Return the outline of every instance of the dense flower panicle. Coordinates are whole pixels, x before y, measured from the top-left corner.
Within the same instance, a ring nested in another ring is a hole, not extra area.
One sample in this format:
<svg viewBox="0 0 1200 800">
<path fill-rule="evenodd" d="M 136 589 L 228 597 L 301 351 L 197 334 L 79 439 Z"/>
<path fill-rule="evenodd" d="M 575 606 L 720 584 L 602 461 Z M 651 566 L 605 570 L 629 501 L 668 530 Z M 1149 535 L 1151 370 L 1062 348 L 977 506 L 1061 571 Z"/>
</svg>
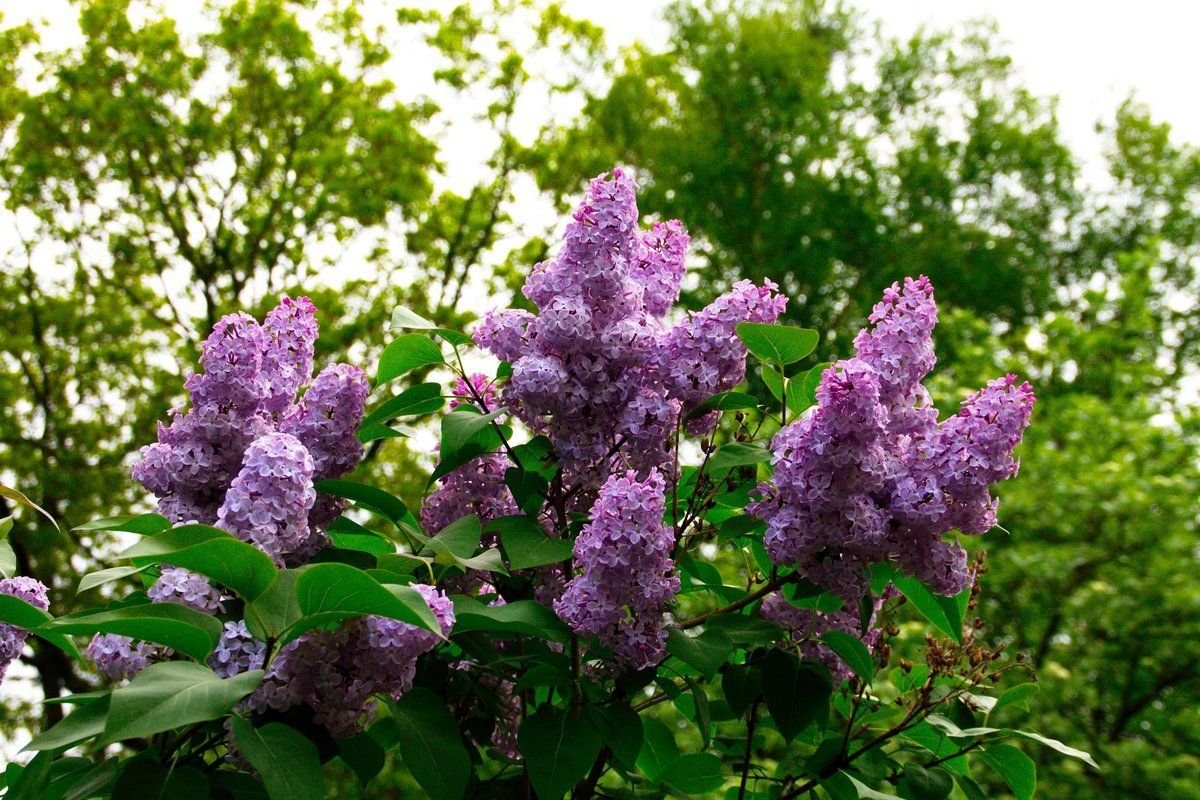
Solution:
<svg viewBox="0 0 1200 800">
<path fill-rule="evenodd" d="M 307 449 L 294 437 L 285 433 L 272 433 L 258 439 L 247 449 L 242 470 L 230 485 L 218 516 L 218 525 L 243 540 L 254 544 L 281 564 L 285 555 L 295 551 L 306 543 L 310 535 L 308 515 L 316 496 L 313 486 L 314 465 Z"/>
<path fill-rule="evenodd" d="M 294 526 L 280 542 L 278 529 L 249 536 L 249 519 L 273 518 L 279 508 L 254 510 L 244 492 L 232 501 L 226 496 L 245 467 L 246 454 L 257 441 L 281 432 L 294 435 L 307 451 L 312 481 L 337 477 L 353 469 L 364 453 L 356 435 L 369 387 L 361 370 L 344 365 L 330 365 L 313 381 L 313 354 L 318 331 L 314 307 L 307 298 L 283 298 L 261 326 L 244 313 L 223 317 L 205 343 L 201 360 L 203 371 L 188 378 L 191 407 L 173 410 L 171 424 L 159 426 L 158 441 L 142 450 L 142 457 L 133 470 L 133 477 L 159 498 L 159 511 L 174 523 L 197 522 L 218 525 L 223 507 L 238 503 L 241 535 L 248 541 L 275 541 L 273 556 L 293 567 L 310 558 L 328 542 L 324 529 L 344 510 L 344 501 L 326 496 L 307 503 L 311 509 L 306 532 Z M 277 491 L 265 491 L 272 477 L 262 477 L 255 484 L 269 503 L 292 490 L 296 477 L 288 471 Z M 311 382 L 301 398 L 297 393 Z"/>
<path fill-rule="evenodd" d="M 319 373 L 301 400 L 295 411 L 281 422 L 280 430 L 297 438 L 310 453 L 314 466 L 314 479 L 320 481 L 339 477 L 351 471 L 363 457 L 363 446 L 355 434 L 363 418 L 366 399 L 370 389 L 365 373 L 359 367 L 343 364 L 331 364 Z"/>
<path fill-rule="evenodd" d="M 214 614 L 223 611 L 222 595 L 205 577 L 186 569 L 164 566 L 158 580 L 146 593 L 153 602 L 176 602 L 203 613 Z"/>
<path fill-rule="evenodd" d="M 928 279 L 920 278 L 890 289 L 871 317 L 876 326 L 857 335 L 858 357 L 834 364 L 822 376 L 814 412 L 784 428 L 772 441 L 774 477 L 759 488 L 763 499 L 748 508 L 767 522 L 766 545 L 775 562 L 794 566 L 805 576 L 855 605 L 865 590 L 868 565 L 893 559 L 940 594 L 956 594 L 971 583 L 963 548 L 941 537 L 954 530 L 979 535 L 995 524 L 996 501 L 990 496 L 990 485 L 1015 474 L 1017 466 L 1012 454 L 1029 420 L 1034 400 L 1031 388 L 1008 375 L 966 400 L 960 413 L 939 424 L 921 380 L 934 363 L 930 334 L 937 316 Z"/>
<path fill-rule="evenodd" d="M 47 587 L 38 580 L 22 575 L 0 580 L 0 594 L 16 597 L 44 611 L 48 610 L 49 606 Z M 6 623 L 0 622 L 0 682 L 4 679 L 9 665 L 19 658 L 29 634 L 22 628 Z"/>
<path fill-rule="evenodd" d="M 819 641 L 821 635 L 835 630 L 847 633 L 861 639 L 869 649 L 873 649 L 879 639 L 880 629 L 869 627 L 864 633 L 859 613 L 844 608 L 826 612 L 798 607 L 790 602 L 778 591 L 765 598 L 759 611 L 761 617 L 778 625 L 788 632 L 790 640 L 798 644 L 802 657 L 817 660 L 826 666 L 836 683 L 851 678 L 852 670 L 828 646 Z M 874 621 L 873 614 L 870 623 Z"/>
<path fill-rule="evenodd" d="M 380 694 L 398 698 L 410 688 L 417 658 L 432 649 L 439 640 L 436 634 L 399 621 L 373 616 L 352 620 L 332 631 L 312 631 L 287 644 L 272 662 L 264 681 L 246 701 L 247 707 L 254 712 L 283 711 L 303 705 L 313 710 L 315 720 L 336 737 L 345 738 L 359 732 L 374 709 L 374 697 Z M 413 585 L 428 603 L 444 634 L 448 634 L 454 623 L 453 605 L 444 594 L 429 586 Z"/>
<path fill-rule="evenodd" d="M 266 386 L 266 395 L 263 399 L 263 408 L 270 413 L 280 415 L 290 411 L 300 389 L 312 381 L 314 351 L 318 333 L 318 325 L 315 314 L 316 308 L 306 296 L 294 300 L 285 296 L 274 310 L 269 312 L 262 326 L 265 340 L 262 362 L 262 371 Z"/>
<path fill-rule="evenodd" d="M 263 667 L 266 653 L 266 643 L 254 638 L 243 620 L 224 622 L 221 636 L 213 652 L 207 660 L 208 666 L 220 677 L 227 678 Z"/>
<path fill-rule="evenodd" d="M 609 473 L 632 466 L 643 476 L 649 468 L 666 466 L 665 449 L 681 410 L 742 379 L 747 352 L 731 333 L 736 323 L 747 320 L 774 321 L 784 306 L 772 283 L 759 288 L 745 281 L 703 311 L 669 330 L 662 320 L 678 297 L 685 266 L 688 235 L 676 221 L 656 224 L 648 231 L 639 230 L 635 183 L 630 175 L 616 169 L 611 176 L 594 178 L 566 230 L 560 251 L 553 259 L 536 266 L 526 281 L 523 293 L 537 305 L 538 314 L 509 310 L 489 313 L 475 331 L 475 342 L 514 367 L 503 399 L 527 425 L 551 439 L 567 485 L 586 489 L 580 497 L 591 497 Z"/>
<path fill-rule="evenodd" d="M 744 379 L 747 349 L 736 335 L 736 326 L 742 322 L 774 323 L 786 308 L 787 298 L 777 293 L 778 285 L 768 280 L 760 287 L 746 279 L 736 283 L 731 290 L 700 311 L 691 313 L 669 331 L 655 361 L 655 367 L 670 396 L 681 401 L 685 411 L 690 410 L 712 395 L 732 388 Z"/>
<path fill-rule="evenodd" d="M 663 523 L 665 481 L 660 473 L 653 470 L 640 482 L 634 472 L 611 476 L 601 488 L 590 520 L 574 543 L 574 556 L 581 573 L 571 580 L 561 598 L 553 604 L 556 612 L 577 634 L 597 636 L 603 645 L 611 649 L 618 664 L 638 669 L 657 663 L 663 657 L 665 636 L 662 626 L 662 613 L 680 587 L 671 556 L 675 541 L 672 530 Z"/>
<path fill-rule="evenodd" d="M 686 253 L 691 239 L 682 224 L 676 220 L 654 223 L 651 230 L 642 235 L 642 248 L 632 267 L 632 275 L 643 287 L 643 299 L 646 311 L 656 317 L 664 317 L 678 300 L 682 279 L 686 270 Z"/>
<path fill-rule="evenodd" d="M 891 417 L 890 428 L 894 434 L 922 433 L 937 422 L 936 409 L 931 408 L 928 394 L 921 382 L 936 365 L 932 336 L 938 317 L 932 285 L 926 276 L 906 278 L 902 290 L 898 283 L 885 290 L 883 298 L 874 308 L 869 318 L 872 325 L 859 332 L 854 341 L 856 357 L 870 365 L 876 372 L 880 383 L 881 399 Z"/>
<path fill-rule="evenodd" d="M 512 465 L 503 453 L 489 453 L 472 460 L 442 477 L 437 488 L 424 499 L 421 509 L 422 528 L 429 534 L 434 534 L 461 517 L 470 514 L 478 516 L 483 523 L 505 516 L 520 513 L 504 480 L 506 470 Z"/>
<path fill-rule="evenodd" d="M 204 371 L 190 376 L 184 383 L 195 407 L 210 407 L 247 416 L 257 411 L 269 389 L 262 367 L 268 337 L 256 320 L 241 312 L 224 316 L 216 325 L 202 346 L 201 365 Z"/>
<path fill-rule="evenodd" d="M 131 638 L 117 634 L 98 634 L 93 637 L 86 650 L 86 654 L 93 662 L 99 674 L 112 681 L 126 680 L 135 676 L 152 663 L 169 655 L 171 651 L 163 646 L 145 642 L 136 642 Z"/>
</svg>

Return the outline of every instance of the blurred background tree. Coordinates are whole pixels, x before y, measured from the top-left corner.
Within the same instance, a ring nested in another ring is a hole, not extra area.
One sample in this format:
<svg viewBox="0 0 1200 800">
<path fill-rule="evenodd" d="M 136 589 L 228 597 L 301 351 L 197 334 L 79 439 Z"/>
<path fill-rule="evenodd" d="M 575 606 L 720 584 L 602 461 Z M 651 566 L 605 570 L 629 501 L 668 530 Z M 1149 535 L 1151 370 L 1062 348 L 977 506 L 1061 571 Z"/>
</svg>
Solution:
<svg viewBox="0 0 1200 800">
<path fill-rule="evenodd" d="M 260 312 L 271 295 L 303 289 L 320 306 L 324 343 L 365 365 L 395 302 L 461 324 L 544 254 L 543 232 L 588 178 L 621 162 L 637 168 L 647 212 L 684 220 L 694 236 L 693 301 L 709 298 L 740 277 L 773 278 L 792 296 L 791 320 L 827 332 L 820 358 L 841 356 L 882 288 L 906 274 L 929 274 L 942 304 L 937 394 L 944 412 L 998 368 L 1019 372 L 1035 383 L 1040 403 L 1023 452 L 1022 477 L 1004 488 L 1000 530 L 985 538 L 991 569 L 984 588 L 992 636 L 1024 652 L 1042 679 L 1032 727 L 1067 741 L 1086 742 L 1105 768 L 1098 774 L 1052 758 L 1038 764 L 1046 796 L 1178 798 L 1200 793 L 1200 673 L 1195 656 L 1200 453 L 1195 397 L 1200 231 L 1193 204 L 1200 187 L 1200 154 L 1131 100 L 1106 121 L 1108 179 L 1088 183 L 1057 125 L 1054 102 L 1028 92 L 990 27 L 980 24 L 894 41 L 849 7 L 804 0 L 676 3 L 668 7 L 666 45 L 637 44 L 607 57 L 600 30 L 538 0 L 498 0 L 368 23 L 353 4 L 242 0 L 217 4 L 203 33 L 182 33 L 168 15 L 129 0 L 89 0 L 80 5 L 81 44 L 57 51 L 40 48 L 30 27 L 0 30 L 0 188 L 7 211 L 5 267 L 0 272 L 0 473 L 69 524 L 126 511 L 141 501 L 127 479 L 130 457 L 176 398 L 177 374 L 217 316 L 238 307 Z M 75 575 L 106 543 L 61 537 L 24 514 L 15 537 L 24 570 L 54 585 L 56 608 L 69 608 Z M 413 499 L 412 453 L 391 445 L 367 466 Z M 69 664 L 37 649 L 32 658 L 47 696 L 83 680 Z M 423 47 L 422 71 L 393 86 L 397 48 Z M 464 140 L 476 161 L 464 170 L 447 160 Z M 21 53 L 42 72 L 22 80 Z"/>
</svg>

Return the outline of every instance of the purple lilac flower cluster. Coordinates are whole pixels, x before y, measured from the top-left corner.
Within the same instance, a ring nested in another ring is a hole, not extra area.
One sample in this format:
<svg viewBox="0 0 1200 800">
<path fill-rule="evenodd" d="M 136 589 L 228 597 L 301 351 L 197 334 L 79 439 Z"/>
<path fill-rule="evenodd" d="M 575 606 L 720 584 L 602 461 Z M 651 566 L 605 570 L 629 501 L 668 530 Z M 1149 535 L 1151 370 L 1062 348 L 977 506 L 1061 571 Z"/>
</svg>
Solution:
<svg viewBox="0 0 1200 800">
<path fill-rule="evenodd" d="M 568 482 L 593 488 L 602 483 L 609 470 L 632 467 L 641 473 L 667 464 L 667 443 L 681 416 L 712 393 L 730 388 L 742 379 L 747 351 L 732 333 L 740 321 L 774 322 L 786 303 L 769 281 L 761 288 L 744 281 L 704 310 L 669 327 L 663 319 L 678 298 L 689 238 L 679 222 L 659 223 L 648 231 L 639 230 L 634 179 L 619 169 L 610 178 L 596 177 L 568 226 L 561 249 L 554 259 L 536 266 L 524 285 L 524 294 L 538 307 L 538 314 L 513 309 L 491 312 L 475 331 L 475 341 L 498 358 L 512 362 L 512 375 L 504 395 L 518 417 L 554 442 L 556 455 Z"/>
<path fill-rule="evenodd" d="M 192 407 L 173 411 L 171 424 L 159 427 L 158 442 L 145 448 L 133 476 L 159 498 L 159 511 L 176 523 L 195 522 L 226 525 L 236 535 L 261 547 L 280 563 L 310 555 L 324 543 L 323 528 L 341 512 L 341 503 L 327 499 L 319 503 L 311 483 L 345 474 L 362 458 L 362 446 L 355 436 L 369 388 L 365 375 L 356 367 L 333 363 L 313 378 L 313 354 L 318 331 L 314 307 L 307 298 L 284 298 L 261 325 L 244 313 L 223 317 L 203 345 L 201 371 L 186 380 Z"/>
<path fill-rule="evenodd" d="M 280 565 L 294 566 L 307 562 L 327 541 L 325 529 L 344 509 L 343 500 L 316 493 L 314 482 L 346 474 L 361 460 L 363 449 L 356 436 L 369 388 L 365 375 L 356 367 L 332 363 L 313 378 L 313 361 L 318 329 L 314 307 L 307 298 L 283 298 L 260 324 L 246 314 L 231 314 L 219 321 L 202 347 L 201 371 L 185 380 L 191 407 L 172 411 L 170 424 L 159 426 L 158 442 L 143 449 L 133 477 L 159 498 L 159 511 L 174 523 L 200 522 L 219 526 L 267 553 Z M 152 661 L 170 656 L 169 649 L 115 635 L 99 635 L 87 649 L 101 674 L 116 680 L 131 677 Z M 207 614 L 223 613 L 225 598 L 205 578 L 187 570 L 167 566 L 147 594 L 153 602 L 177 602 Z M 261 666 L 264 647 L 250 636 L 242 621 L 225 622 L 223 634 L 209 665 L 225 676 Z"/>
<path fill-rule="evenodd" d="M 440 639 L 436 634 L 403 622 L 371 615 L 353 620 L 335 629 L 308 632 L 285 646 L 274 659 L 263 682 L 245 702 L 253 712 L 282 711 L 305 705 L 314 713 L 314 720 L 336 737 L 349 737 L 360 731 L 374 709 L 376 695 L 383 694 L 397 699 L 411 688 L 418 657 L 432 649 Z M 426 585 L 414 585 L 428 603 L 444 634 L 448 634 L 454 623 L 453 605 L 444 593 Z"/>
<path fill-rule="evenodd" d="M 44 611 L 48 610 L 49 606 L 47 587 L 39 581 L 29 577 L 17 576 L 0 580 L 0 594 L 16 597 Z M 4 679 L 9 666 L 20 657 L 28 636 L 27 631 L 11 624 L 0 623 L 0 682 Z"/>
<path fill-rule="evenodd" d="M 634 472 L 611 476 L 601 488 L 589 522 L 575 541 L 573 554 L 580 573 L 569 582 L 561 598 L 553 604 L 557 614 L 579 635 L 592 635 L 613 652 L 617 664 L 638 669 L 658 663 L 663 658 L 665 639 L 661 616 L 680 586 L 671 555 L 675 542 L 672 530 L 663 523 L 665 480 L 659 472 L 653 469 L 645 479 L 639 480 Z"/>
<path fill-rule="evenodd" d="M 785 427 L 772 441 L 774 477 L 759 488 L 763 498 L 748 509 L 767 522 L 766 545 L 774 562 L 795 567 L 802 575 L 835 593 L 854 609 L 865 592 L 869 565 L 892 559 L 939 594 L 954 595 L 970 584 L 964 549 L 942 537 L 953 530 L 980 535 L 994 525 L 996 505 L 988 486 L 1015 474 L 1018 466 L 1012 455 L 1030 418 L 1034 399 L 1030 386 L 1010 376 L 996 380 L 964 402 L 958 414 L 940 423 L 921 382 L 935 363 L 931 333 L 938 318 L 931 284 L 923 277 L 889 288 L 871 316 L 872 325 L 855 338 L 856 357 L 832 365 L 820 378 L 815 412 Z"/>
</svg>

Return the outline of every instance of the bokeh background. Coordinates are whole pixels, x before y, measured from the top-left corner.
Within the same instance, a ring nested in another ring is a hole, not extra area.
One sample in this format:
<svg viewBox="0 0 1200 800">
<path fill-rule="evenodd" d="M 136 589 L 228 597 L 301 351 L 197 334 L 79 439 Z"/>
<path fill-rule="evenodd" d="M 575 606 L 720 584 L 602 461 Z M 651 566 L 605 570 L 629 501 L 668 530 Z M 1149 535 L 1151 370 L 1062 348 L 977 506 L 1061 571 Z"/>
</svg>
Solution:
<svg viewBox="0 0 1200 800">
<path fill-rule="evenodd" d="M 0 482 L 21 488 L 69 527 L 146 506 L 127 476 L 133 456 L 181 393 L 181 380 L 213 321 L 235 308 L 261 313 L 283 292 L 310 294 L 321 310 L 323 354 L 372 364 L 392 306 L 403 303 L 448 325 L 465 325 L 489 307 L 510 302 L 527 269 L 543 257 L 586 179 L 621 163 L 636 170 L 647 216 L 683 219 L 694 237 L 689 300 L 702 303 L 740 277 L 776 279 L 790 296 L 789 321 L 823 331 L 815 361 L 840 357 L 883 287 L 906 275 L 929 274 L 942 307 L 935 389 L 943 410 L 1004 369 L 1028 377 L 1040 397 L 1017 479 L 1002 486 L 1001 529 L 984 537 L 987 634 L 1035 667 L 1041 686 L 1028 727 L 1091 751 L 1104 768 L 1099 774 L 1035 750 L 1044 797 L 1193 798 L 1200 795 L 1200 428 L 1196 414 L 1200 221 L 1200 103 L 1196 103 L 1198 12 L 1185 3 L 941 2 L 758 0 L 704 2 L 491 0 L 422 3 L 249 0 L 144 3 L 131 0 L 3 0 L 0 56 Z M 12 534 L 21 569 L 51 585 L 55 611 L 72 609 L 78 577 L 114 551 L 112 541 L 53 530 L 25 512 Z M 33 646 L 1 690 L 0 753 L 15 754 L 44 697 L 90 688 L 94 679 L 56 651 Z M 372 451 L 361 475 L 416 501 L 431 457 L 418 442 Z"/>
</svg>

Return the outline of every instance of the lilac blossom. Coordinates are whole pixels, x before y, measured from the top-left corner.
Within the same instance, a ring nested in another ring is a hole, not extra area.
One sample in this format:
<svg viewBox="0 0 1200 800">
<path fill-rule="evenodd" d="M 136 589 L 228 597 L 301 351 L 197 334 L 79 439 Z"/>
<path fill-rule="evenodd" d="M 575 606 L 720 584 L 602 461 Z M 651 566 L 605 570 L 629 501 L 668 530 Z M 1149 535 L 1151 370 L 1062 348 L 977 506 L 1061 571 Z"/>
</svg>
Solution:
<svg viewBox="0 0 1200 800">
<path fill-rule="evenodd" d="M 958 414 L 939 423 L 921 381 L 934 363 L 931 334 L 936 314 L 929 280 L 922 278 L 891 287 L 870 318 L 874 325 L 855 337 L 857 357 L 834 364 L 821 376 L 815 411 L 781 430 L 772 442 L 774 473 L 771 483 L 760 485 L 761 500 L 748 509 L 768 523 L 764 541 L 774 562 L 794 567 L 803 575 L 854 605 L 865 592 L 868 566 L 893 559 L 939 594 L 953 595 L 970 585 L 965 552 L 959 544 L 942 538 L 948 533 L 981 534 L 995 524 L 996 501 L 990 496 L 990 485 L 1016 474 L 1017 465 L 1012 455 L 1029 420 L 1034 400 L 1031 388 L 1010 376 L 994 381 L 966 401 Z"/>
<path fill-rule="evenodd" d="M 253 712 L 282 711 L 305 705 L 314 713 L 314 721 L 322 725 L 335 737 L 344 738 L 359 732 L 375 707 L 375 695 L 385 695 L 397 699 L 411 688 L 417 658 L 432 649 L 440 639 L 436 634 L 404 622 L 373 616 L 354 619 L 333 630 L 310 631 L 285 646 L 273 660 L 264 681 L 245 703 Z M 453 605 L 444 594 L 429 586 L 413 585 L 428 603 L 444 634 L 448 634 L 454 622 Z"/>
<path fill-rule="evenodd" d="M 126 680 L 135 676 L 152 663 L 170 654 L 170 650 L 160 645 L 144 642 L 136 642 L 129 637 L 117 634 L 98 634 L 93 637 L 86 650 L 87 655 L 93 662 L 99 674 L 112 681 Z"/>
<path fill-rule="evenodd" d="M 47 587 L 36 579 L 23 576 L 17 576 L 0 580 L 0 594 L 16 597 L 43 611 L 49 610 Z M 0 682 L 4 678 L 9 666 L 19 658 L 28 636 L 27 630 L 7 623 L 0 623 Z"/>
<path fill-rule="evenodd" d="M 581 573 L 573 578 L 553 609 L 579 635 L 595 635 L 603 645 L 611 649 L 618 664 L 638 669 L 658 663 L 664 655 L 665 632 L 662 626 L 662 614 L 680 586 L 672 559 L 674 534 L 663 522 L 665 480 L 654 469 L 640 482 L 634 472 L 610 477 L 601 488 L 590 520 L 574 543 L 574 556 Z"/>
<path fill-rule="evenodd" d="M 442 477 L 437 488 L 424 499 L 421 508 L 421 522 L 424 530 L 432 535 L 463 516 L 474 513 L 484 523 L 504 516 L 520 513 L 504 480 L 506 471 L 511 465 L 507 457 L 500 453 L 489 453 L 472 460 Z"/>
<path fill-rule="evenodd" d="M 291 410 L 300 389 L 312 381 L 314 349 L 319 332 L 313 303 L 305 296 L 294 300 L 285 296 L 274 310 L 269 312 L 262 326 L 264 337 L 262 371 L 266 386 L 262 405 L 269 413 L 281 415 Z"/>
<path fill-rule="evenodd" d="M 768 280 L 759 287 L 744 279 L 699 312 L 690 313 L 669 331 L 654 361 L 654 368 L 670 396 L 681 401 L 684 411 L 689 411 L 714 394 L 731 389 L 744 379 L 747 348 L 736 335 L 735 328 L 741 322 L 774 323 L 786 307 L 787 299 L 777 292 L 779 286 Z"/>
<path fill-rule="evenodd" d="M 242 540 L 254 544 L 278 562 L 305 544 L 309 537 L 308 514 L 315 501 L 312 478 L 314 467 L 309 451 L 295 437 L 285 433 L 272 433 L 258 439 L 247 449 L 242 469 L 230 486 L 218 515 L 218 524 Z"/>
<path fill-rule="evenodd" d="M 206 614 L 213 614 L 223 611 L 222 596 L 203 576 L 183 568 L 164 566 L 158 580 L 146 593 L 153 602 L 175 602 Z"/>
<path fill-rule="evenodd" d="M 568 226 L 556 257 L 535 267 L 522 288 L 537 307 L 538 314 L 509 310 L 489 313 L 475 331 L 475 342 L 513 367 L 503 399 L 528 426 L 551 439 L 567 485 L 585 488 L 579 499 L 591 498 L 610 471 L 622 472 L 632 466 L 643 476 L 649 468 L 666 467 L 665 451 L 682 409 L 742 379 L 747 351 L 731 333 L 738 321 L 775 319 L 784 306 L 772 283 L 759 288 L 745 281 L 703 311 L 669 329 L 662 320 L 678 297 L 689 238 L 679 222 L 659 223 L 648 231 L 639 230 L 634 179 L 619 169 L 593 180 Z"/>
<path fill-rule="evenodd" d="M 224 622 L 221 636 L 213 652 L 207 659 L 208 666 L 220 677 L 227 678 L 263 667 L 266 653 L 266 644 L 254 638 L 243 620 Z"/>
</svg>

